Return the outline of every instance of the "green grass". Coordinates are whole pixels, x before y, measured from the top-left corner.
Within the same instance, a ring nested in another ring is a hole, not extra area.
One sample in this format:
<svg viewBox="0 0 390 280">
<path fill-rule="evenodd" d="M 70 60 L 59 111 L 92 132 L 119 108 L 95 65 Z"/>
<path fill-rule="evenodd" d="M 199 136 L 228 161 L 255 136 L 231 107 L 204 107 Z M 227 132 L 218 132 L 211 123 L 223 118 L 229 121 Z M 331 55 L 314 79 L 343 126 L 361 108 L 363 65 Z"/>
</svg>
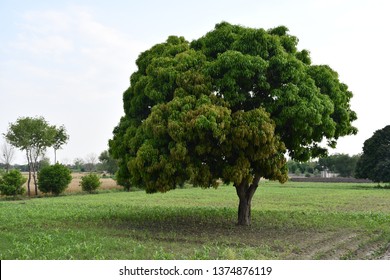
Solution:
<svg viewBox="0 0 390 280">
<path fill-rule="evenodd" d="M 131 192 L 110 192 L 88 195 L 74 195 L 10 201 L 0 200 L 0 259 L 7 259 L 379 259 L 388 257 L 390 240 L 390 190 L 375 188 L 374 184 L 287 183 L 283 185 L 272 182 L 262 182 L 252 202 L 252 224 L 249 228 L 235 226 L 238 200 L 233 186 L 222 186 L 217 189 L 184 188 L 163 194 L 159 193 L 150 195 L 141 191 Z"/>
</svg>

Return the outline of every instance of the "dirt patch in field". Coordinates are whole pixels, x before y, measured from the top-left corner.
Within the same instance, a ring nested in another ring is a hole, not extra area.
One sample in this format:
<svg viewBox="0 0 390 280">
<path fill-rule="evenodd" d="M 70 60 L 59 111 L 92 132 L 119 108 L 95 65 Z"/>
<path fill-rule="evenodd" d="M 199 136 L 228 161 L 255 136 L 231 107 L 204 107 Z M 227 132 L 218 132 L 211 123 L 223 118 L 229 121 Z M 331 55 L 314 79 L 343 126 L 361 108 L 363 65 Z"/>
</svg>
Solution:
<svg viewBox="0 0 390 280">
<path fill-rule="evenodd" d="M 298 246 L 302 249 L 301 254 L 291 257 L 298 259 L 338 259 L 347 258 L 349 253 L 357 248 L 358 248 L 359 241 L 358 234 L 353 232 L 343 231 L 336 231 L 334 232 L 321 232 L 314 235 L 310 238 L 306 240 L 299 240 L 299 244 Z"/>
<path fill-rule="evenodd" d="M 390 260 L 390 244 L 387 245 L 387 250 L 384 255 L 383 255 L 381 259 L 384 260 Z"/>
</svg>

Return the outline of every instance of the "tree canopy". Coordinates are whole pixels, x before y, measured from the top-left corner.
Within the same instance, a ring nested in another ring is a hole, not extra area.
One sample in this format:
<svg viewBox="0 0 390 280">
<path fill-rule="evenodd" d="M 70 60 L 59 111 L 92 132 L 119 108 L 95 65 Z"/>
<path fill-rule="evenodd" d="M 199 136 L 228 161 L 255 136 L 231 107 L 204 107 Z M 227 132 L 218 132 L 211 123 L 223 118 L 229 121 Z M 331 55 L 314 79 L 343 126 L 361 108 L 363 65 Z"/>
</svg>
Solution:
<svg viewBox="0 0 390 280">
<path fill-rule="evenodd" d="M 216 187 L 219 179 L 234 183 L 240 200 L 239 213 L 239 224 L 250 224 L 250 203 L 261 177 L 283 182 L 287 180 L 285 153 L 289 154 L 291 158 L 303 161 L 326 154 L 328 148 L 320 145 L 325 139 L 329 147 L 334 147 L 339 137 L 358 132 L 351 124 L 357 117 L 348 104 L 352 96 L 347 86 L 339 81 L 337 72 L 325 65 L 312 65 L 308 50 L 297 50 L 298 38 L 288 34 L 288 29 L 282 26 L 268 30 L 248 28 L 223 22 L 199 39 L 189 42 L 182 37 L 171 36 L 165 41 L 140 54 L 136 62 L 138 70 L 130 76 L 130 86 L 124 93 L 123 98 L 125 114 L 113 132 L 114 136 L 109 142 L 110 152 L 119 163 L 118 178 L 123 183 L 143 188 L 148 192 L 165 192 L 187 181 L 202 187 Z"/>
<path fill-rule="evenodd" d="M 367 178 L 375 182 L 390 182 L 390 125 L 374 132 L 373 136 L 366 140 L 363 147 L 363 153 L 360 158 L 357 164 L 356 169 L 356 176 L 359 178 Z"/>
</svg>

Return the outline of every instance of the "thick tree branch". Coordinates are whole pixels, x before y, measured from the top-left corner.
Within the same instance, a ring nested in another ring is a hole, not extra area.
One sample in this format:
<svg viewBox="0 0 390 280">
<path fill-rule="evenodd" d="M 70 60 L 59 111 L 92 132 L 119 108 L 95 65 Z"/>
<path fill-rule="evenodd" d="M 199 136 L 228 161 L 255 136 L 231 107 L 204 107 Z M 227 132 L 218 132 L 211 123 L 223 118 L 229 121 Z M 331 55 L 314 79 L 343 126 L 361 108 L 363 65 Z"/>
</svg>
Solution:
<svg viewBox="0 0 390 280">
<path fill-rule="evenodd" d="M 257 175 L 256 173 L 254 179 L 252 183 L 249 187 L 247 191 L 247 195 L 246 193 L 248 200 L 250 200 L 250 202 L 254 194 L 257 189 L 259 182 L 261 178 L 261 175 L 258 173 Z"/>
</svg>

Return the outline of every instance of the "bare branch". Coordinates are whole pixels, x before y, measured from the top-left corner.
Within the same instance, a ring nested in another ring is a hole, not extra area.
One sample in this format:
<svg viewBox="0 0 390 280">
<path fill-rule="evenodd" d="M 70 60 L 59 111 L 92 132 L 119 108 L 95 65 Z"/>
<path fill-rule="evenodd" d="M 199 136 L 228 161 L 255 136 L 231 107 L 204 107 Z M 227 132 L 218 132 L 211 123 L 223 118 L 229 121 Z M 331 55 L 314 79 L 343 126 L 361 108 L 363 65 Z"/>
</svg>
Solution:
<svg viewBox="0 0 390 280">
<path fill-rule="evenodd" d="M 2 161 L 5 165 L 5 168 L 7 173 L 13 160 L 15 155 L 15 150 L 13 146 L 8 143 L 9 142 L 4 141 L 1 147 L 0 155 L 1 163 Z"/>
</svg>

